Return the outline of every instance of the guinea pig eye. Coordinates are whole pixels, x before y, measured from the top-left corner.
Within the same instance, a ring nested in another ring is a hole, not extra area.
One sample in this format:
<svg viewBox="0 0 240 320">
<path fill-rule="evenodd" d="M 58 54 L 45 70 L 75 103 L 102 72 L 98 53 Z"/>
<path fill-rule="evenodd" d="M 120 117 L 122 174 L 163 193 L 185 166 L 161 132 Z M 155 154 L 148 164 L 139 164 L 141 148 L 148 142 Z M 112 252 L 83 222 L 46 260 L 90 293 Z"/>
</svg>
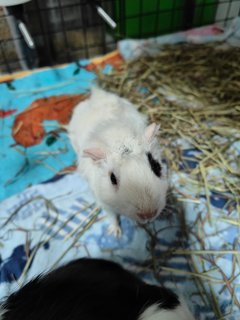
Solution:
<svg viewBox="0 0 240 320">
<path fill-rule="evenodd" d="M 110 177 L 112 185 L 117 185 L 118 182 L 116 177 L 114 173 L 112 172 L 110 175 Z"/>
<path fill-rule="evenodd" d="M 156 176 L 160 178 L 161 176 L 161 172 L 162 168 L 159 162 L 153 158 L 151 153 L 147 153 L 148 160 L 152 170 Z"/>
</svg>

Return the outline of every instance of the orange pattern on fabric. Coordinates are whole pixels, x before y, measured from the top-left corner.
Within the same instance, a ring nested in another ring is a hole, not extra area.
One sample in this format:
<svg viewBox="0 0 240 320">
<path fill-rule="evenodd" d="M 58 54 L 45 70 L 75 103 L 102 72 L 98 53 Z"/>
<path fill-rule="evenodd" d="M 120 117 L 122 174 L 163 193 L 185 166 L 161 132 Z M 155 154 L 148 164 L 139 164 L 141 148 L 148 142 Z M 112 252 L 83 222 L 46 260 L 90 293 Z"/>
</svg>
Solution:
<svg viewBox="0 0 240 320">
<path fill-rule="evenodd" d="M 69 95 L 53 96 L 46 98 L 38 99 L 33 102 L 29 107 L 16 117 L 13 126 L 12 131 L 12 135 L 16 142 L 16 143 L 25 147 L 29 147 L 41 143 L 42 140 L 45 134 L 45 130 L 43 126 L 43 120 L 55 120 L 62 124 L 66 124 L 69 122 L 72 112 L 73 108 L 81 101 L 85 100 L 89 96 L 85 94 L 80 94 L 78 95 Z"/>
</svg>

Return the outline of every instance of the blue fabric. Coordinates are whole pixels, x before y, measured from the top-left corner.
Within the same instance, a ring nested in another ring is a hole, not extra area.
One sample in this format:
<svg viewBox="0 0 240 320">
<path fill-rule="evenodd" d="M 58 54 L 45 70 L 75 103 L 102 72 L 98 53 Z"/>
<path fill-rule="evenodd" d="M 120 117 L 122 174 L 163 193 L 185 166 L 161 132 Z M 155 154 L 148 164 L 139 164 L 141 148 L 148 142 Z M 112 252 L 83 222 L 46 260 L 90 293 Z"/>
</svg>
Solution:
<svg viewBox="0 0 240 320">
<path fill-rule="evenodd" d="M 57 172 L 73 164 L 75 160 L 75 155 L 65 133 L 60 133 L 60 137 L 50 146 L 46 144 L 48 137 L 48 133 L 41 143 L 26 149 L 23 146 L 11 147 L 16 143 L 12 136 L 12 128 L 15 117 L 21 113 L 35 101 L 41 98 L 70 94 L 77 94 L 86 93 L 95 77 L 95 73 L 83 69 L 90 61 L 81 61 L 82 68 L 73 63 L 61 68 L 49 69 L 33 73 L 28 76 L 12 81 L 11 84 L 5 83 L 0 84 L 1 99 L 0 100 L 0 110 L 8 111 L 11 110 L 18 110 L 10 116 L 0 118 L 1 125 L 0 176 L 0 201 L 14 194 L 23 190 L 28 186 L 50 179 L 55 174 L 48 168 L 54 168 Z M 55 121 L 44 121 L 44 126 L 46 133 L 59 127 L 59 123 Z M 35 159 L 43 161 L 44 165 L 36 165 Z M 45 155 L 50 152 L 58 155 Z M 27 156 L 22 156 L 24 151 Z M 60 150 L 66 151 L 57 153 Z M 15 149 L 19 148 L 20 152 Z"/>
<path fill-rule="evenodd" d="M 0 224 L 0 298 L 17 289 L 18 285 L 24 283 L 35 276 L 72 259 L 86 256 L 107 258 L 118 262 L 136 273 L 150 283 L 162 283 L 183 295 L 198 319 L 210 320 L 215 319 L 212 309 L 212 301 L 209 297 L 204 303 L 196 279 L 184 273 L 192 271 L 193 266 L 183 254 L 169 254 L 169 249 L 176 250 L 183 249 L 194 250 L 199 249 L 198 243 L 192 233 L 196 232 L 196 228 L 193 223 L 198 212 L 202 210 L 203 218 L 206 214 L 206 201 L 203 196 L 197 204 L 188 203 L 184 206 L 186 223 L 189 231 L 189 241 L 183 237 L 178 203 L 171 208 L 171 218 L 166 217 L 157 219 L 154 223 L 147 225 L 147 231 L 129 219 L 122 217 L 121 222 L 123 233 L 121 238 L 117 239 L 107 234 L 108 222 L 105 218 L 105 213 L 101 212 L 93 225 L 87 231 L 83 229 L 91 219 L 94 206 L 94 199 L 85 181 L 78 174 L 74 173 L 63 176 L 56 181 L 33 186 L 18 194 L 2 202 L 0 206 L 1 217 Z M 215 205 L 214 199 L 211 209 L 216 221 L 214 226 L 206 225 L 204 231 L 207 237 L 201 240 L 206 242 L 206 249 L 221 250 L 232 247 L 238 238 L 238 227 L 228 224 L 216 219 L 224 213 L 224 205 L 219 209 L 220 204 Z M 221 274 L 216 269 L 204 274 L 211 278 L 210 284 L 219 304 L 222 314 L 228 314 L 223 319 L 234 320 L 239 319 L 239 311 L 237 307 L 232 308 L 231 297 L 226 289 L 222 291 L 224 285 Z M 218 266 L 222 268 L 227 276 L 231 275 L 233 265 L 231 254 L 219 255 L 217 260 Z M 206 261 L 203 265 L 199 263 L 197 256 L 192 256 L 196 268 L 200 274 L 212 266 Z M 209 296 L 208 282 L 202 280 L 201 282 Z M 179 176 L 174 176 L 172 181 L 180 187 Z M 157 266 L 156 277 L 153 271 L 153 256 Z M 239 297 L 240 287 L 236 287 L 234 292 Z M 239 284 L 239 275 L 232 283 Z M 237 275 L 239 271 L 239 265 L 235 265 Z M 190 192 L 186 189 L 180 189 L 184 192 Z M 169 270 L 175 269 L 174 274 Z M 151 247 L 155 239 L 155 246 Z M 238 244 L 235 250 L 240 249 Z M 82 235 L 78 237 L 81 231 Z"/>
</svg>

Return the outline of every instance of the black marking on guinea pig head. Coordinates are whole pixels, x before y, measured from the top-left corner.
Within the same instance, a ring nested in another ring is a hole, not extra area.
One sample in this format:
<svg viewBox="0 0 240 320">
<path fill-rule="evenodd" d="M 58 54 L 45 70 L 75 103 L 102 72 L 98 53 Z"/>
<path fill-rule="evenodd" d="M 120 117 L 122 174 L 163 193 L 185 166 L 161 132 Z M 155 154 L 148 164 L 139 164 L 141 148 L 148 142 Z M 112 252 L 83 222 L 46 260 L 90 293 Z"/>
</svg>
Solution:
<svg viewBox="0 0 240 320">
<path fill-rule="evenodd" d="M 156 176 L 160 178 L 161 176 L 162 167 L 161 166 L 159 162 L 153 158 L 152 154 L 149 152 L 148 151 L 147 156 L 148 160 L 152 170 Z"/>
</svg>

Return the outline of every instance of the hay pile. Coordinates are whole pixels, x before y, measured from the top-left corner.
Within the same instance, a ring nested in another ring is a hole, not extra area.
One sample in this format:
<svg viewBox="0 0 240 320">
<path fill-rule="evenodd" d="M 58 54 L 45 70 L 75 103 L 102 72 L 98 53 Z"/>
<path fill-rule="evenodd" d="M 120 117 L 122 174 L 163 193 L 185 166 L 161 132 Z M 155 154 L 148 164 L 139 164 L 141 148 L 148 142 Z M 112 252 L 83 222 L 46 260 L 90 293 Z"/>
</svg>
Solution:
<svg viewBox="0 0 240 320">
<path fill-rule="evenodd" d="M 232 298 L 233 303 L 240 308 L 240 302 L 235 293 L 234 280 L 236 280 L 235 267 L 240 264 L 240 258 L 237 246 L 228 244 L 223 251 L 207 250 L 204 232 L 204 223 L 210 225 L 217 221 L 212 218 L 210 198 L 212 192 L 219 193 L 225 198 L 226 204 L 224 208 L 229 213 L 218 218 L 230 225 L 240 226 L 240 158 L 236 145 L 240 140 L 240 49 L 228 47 L 223 43 L 202 45 L 184 44 L 163 47 L 158 56 L 152 57 L 145 57 L 126 63 L 115 69 L 109 74 L 105 74 L 98 70 L 98 82 L 101 87 L 125 97 L 137 105 L 141 111 L 149 115 L 150 121 L 160 123 L 161 127 L 159 137 L 171 173 L 182 173 L 181 177 L 183 185 L 190 185 L 193 191 L 194 197 L 185 194 L 181 194 L 181 190 L 175 190 L 182 201 L 198 203 L 200 195 L 205 195 L 207 215 L 198 214 L 195 221 L 195 232 L 201 239 L 196 250 L 185 249 L 181 250 L 176 250 L 175 254 L 185 254 L 189 257 L 193 272 L 184 274 L 195 277 L 200 291 L 211 304 L 217 319 L 224 319 L 218 301 L 212 286 L 217 283 L 222 284 L 221 292 L 226 289 Z M 219 267 L 217 261 L 226 254 L 232 254 L 233 271 L 230 277 L 226 275 L 224 270 Z M 182 140 L 188 148 L 194 148 L 198 151 L 194 158 L 185 155 L 182 151 Z M 218 272 L 219 278 L 212 277 L 211 270 Z M 230 214 L 235 211 L 238 215 L 238 219 L 233 219 Z M 196 166 L 189 166 L 189 161 L 195 161 Z M 180 270 L 169 270 L 171 272 L 184 273 Z M 196 263 L 196 259 L 203 267 L 199 268 Z M 201 281 L 208 284 L 208 290 Z M 211 265 L 207 268 L 207 263 Z"/>
<path fill-rule="evenodd" d="M 229 48 L 222 45 L 217 46 L 213 44 L 202 45 L 182 44 L 173 46 L 166 46 L 157 57 L 146 57 L 122 65 L 118 70 L 114 70 L 108 75 L 98 72 L 98 81 L 101 86 L 126 98 L 138 105 L 141 110 L 149 115 L 150 120 L 160 123 L 160 141 L 163 146 L 165 145 L 164 152 L 171 170 L 177 171 L 180 163 L 185 163 L 187 159 L 182 154 L 176 144 L 176 138 L 186 139 L 191 146 L 196 148 L 200 151 L 197 157 L 200 162 L 194 170 L 186 169 L 191 176 L 193 183 L 201 184 L 205 189 L 208 196 L 208 189 L 218 192 L 225 192 L 228 199 L 234 199 L 239 206 L 240 188 L 240 157 L 236 155 L 234 149 L 229 149 L 234 142 L 240 139 L 240 48 Z M 207 171 L 212 168 L 221 169 L 215 180 L 207 181 Z"/>
</svg>

